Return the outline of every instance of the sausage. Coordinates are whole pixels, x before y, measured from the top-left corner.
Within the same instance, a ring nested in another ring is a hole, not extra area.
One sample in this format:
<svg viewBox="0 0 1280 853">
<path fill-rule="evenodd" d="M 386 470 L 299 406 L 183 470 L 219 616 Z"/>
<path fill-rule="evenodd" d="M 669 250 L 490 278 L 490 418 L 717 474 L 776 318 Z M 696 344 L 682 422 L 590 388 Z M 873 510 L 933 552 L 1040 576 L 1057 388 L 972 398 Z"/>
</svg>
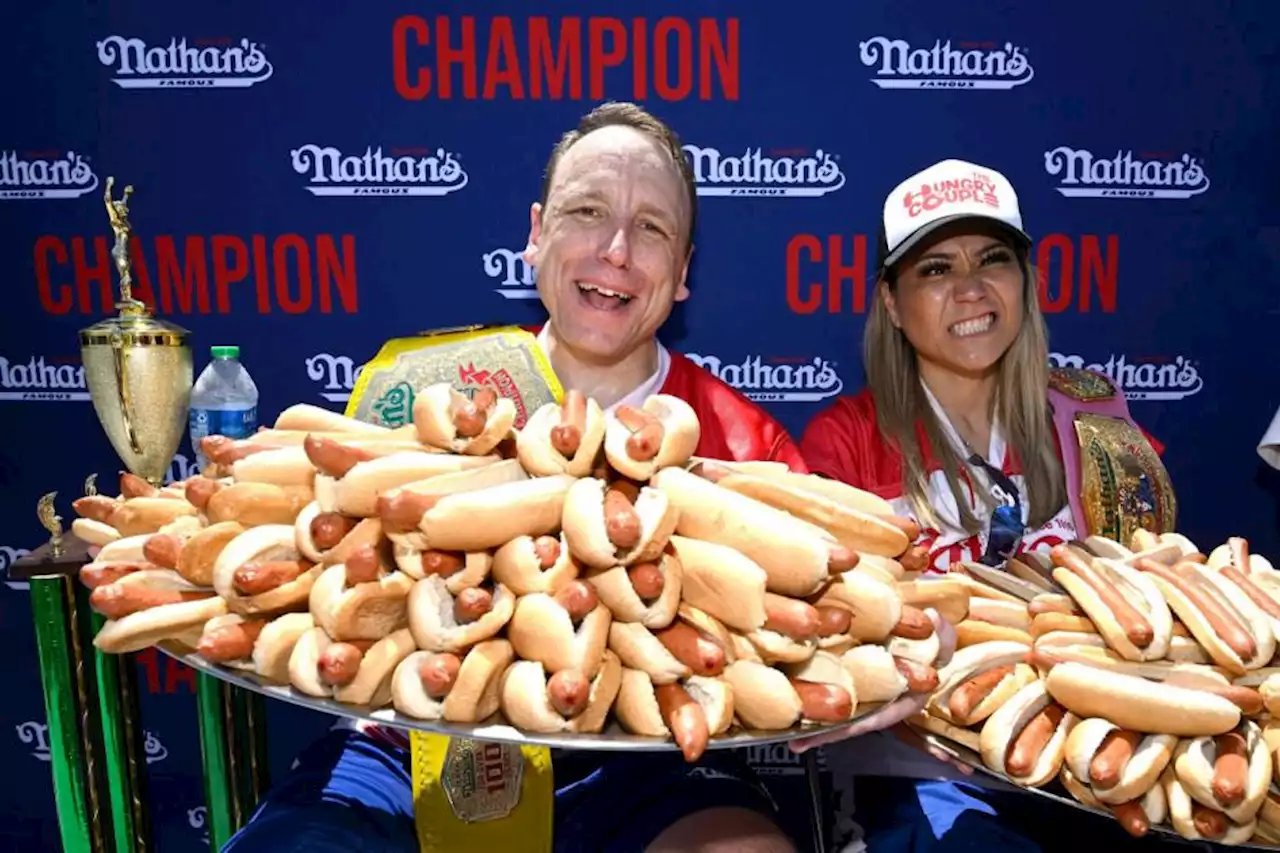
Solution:
<svg viewBox="0 0 1280 853">
<path fill-rule="evenodd" d="M 1028 614 L 1033 617 L 1050 613 L 1075 616 L 1085 616 L 1084 612 L 1077 607 L 1072 599 L 1066 596 L 1047 593 L 1036 597 L 1028 603 Z"/>
<path fill-rule="evenodd" d="M 913 640 L 927 639 L 934 634 L 934 626 L 932 620 L 921 610 L 912 606 L 904 604 L 901 608 L 901 616 L 899 621 L 890 632 L 892 636 Z"/>
<path fill-rule="evenodd" d="M 594 587 L 583 581 L 574 580 L 567 583 L 560 587 L 554 594 L 554 600 L 567 611 L 572 622 L 575 626 L 599 605 L 599 599 Z"/>
<path fill-rule="evenodd" d="M 146 568 L 148 563 L 132 563 L 87 564 L 81 567 L 79 574 L 80 580 L 85 587 L 92 590 L 105 585 L 114 583 L 124 576 Z"/>
<path fill-rule="evenodd" d="M 705 713 L 679 682 L 655 686 L 655 695 L 661 716 L 671 731 L 687 762 L 697 762 L 708 745 L 710 734 Z"/>
<path fill-rule="evenodd" d="M 318 675 L 321 681 L 331 686 L 344 686 L 351 683 L 358 673 L 364 654 L 373 644 L 373 640 L 355 640 L 353 641 L 331 643 L 320 656 L 318 663 Z"/>
<path fill-rule="evenodd" d="M 801 701 L 803 718 L 817 722 L 833 723 L 848 720 L 853 710 L 852 698 L 847 690 L 839 685 L 806 681 L 798 679 L 790 679 L 791 684 Z"/>
<path fill-rule="evenodd" d="M 962 725 L 968 725 L 970 716 L 974 710 L 996 687 L 1005 677 L 1014 671 L 1014 664 L 1009 664 L 991 668 L 972 677 L 953 690 L 948 700 L 948 709 L 951 716 Z"/>
<path fill-rule="evenodd" d="M 878 515 L 877 518 L 896 527 L 904 533 L 909 541 L 913 541 L 919 537 L 920 533 L 920 528 L 917 522 L 911 518 L 893 515 Z"/>
<path fill-rule="evenodd" d="M 308 434 L 304 440 L 303 449 L 310 463 L 321 473 L 334 478 L 342 478 L 358 463 L 371 460 L 374 455 L 364 449 L 345 445 L 331 438 Z"/>
<path fill-rule="evenodd" d="M 1220 735 L 1215 738 L 1216 755 L 1214 763 L 1213 779 L 1211 788 L 1215 797 L 1224 808 L 1230 808 L 1243 800 L 1248 777 L 1248 752 L 1246 738 L 1237 730 Z"/>
<path fill-rule="evenodd" d="M 439 701 L 447 695 L 456 681 L 461 664 L 457 655 L 450 653 L 436 653 L 427 655 L 419 664 L 418 672 L 425 691 L 430 698 Z"/>
<path fill-rule="evenodd" d="M 205 509 L 211 497 L 225 486 L 221 481 L 206 477 L 194 477 L 185 485 L 184 494 L 187 501 L 201 511 Z"/>
<path fill-rule="evenodd" d="M 1206 564 L 1208 560 L 1208 556 L 1199 551 L 1184 555 L 1179 558 L 1182 562 L 1190 562 L 1200 564 Z"/>
<path fill-rule="evenodd" d="M 473 397 L 469 402 L 459 405 L 452 415 L 453 425 L 458 436 L 464 438 L 474 438 L 478 436 L 484 431 L 487 421 L 489 411 L 497 401 L 498 396 L 495 390 L 489 387 L 483 387 L 476 391 Z"/>
<path fill-rule="evenodd" d="M 626 485 L 615 483 L 605 489 L 603 509 L 606 532 L 611 543 L 618 549 L 629 549 L 635 547 L 640 541 L 642 532 L 640 519 L 633 505 L 636 494 L 628 494 L 629 490 Z"/>
<path fill-rule="evenodd" d="M 1096 572 L 1092 566 L 1066 545 L 1058 545 L 1051 550 L 1051 558 L 1054 564 L 1073 573 L 1095 592 L 1117 621 L 1131 643 L 1138 648 L 1144 649 L 1152 643 L 1154 638 L 1153 628 L 1143 614 L 1127 600 L 1115 586 Z"/>
<path fill-rule="evenodd" d="M 906 572 L 920 572 L 926 570 L 929 564 L 929 551 L 924 545 L 915 545 L 908 548 L 897 560 Z"/>
<path fill-rule="evenodd" d="M 377 581 L 381 567 L 377 549 L 372 545 L 366 545 L 357 549 L 348 556 L 345 563 L 345 580 L 347 586 L 354 586 L 358 584 Z"/>
<path fill-rule="evenodd" d="M 1005 768 L 1010 776 L 1025 776 L 1032 771 L 1037 760 L 1054 735 L 1065 714 L 1065 710 L 1057 704 L 1050 704 L 1035 715 L 1027 724 L 1012 740 L 1006 757 Z"/>
<path fill-rule="evenodd" d="M 1149 819 L 1140 801 L 1135 800 L 1110 806 L 1113 815 L 1127 833 L 1136 838 L 1142 837 L 1148 833 L 1150 828 Z"/>
<path fill-rule="evenodd" d="M 713 483 L 718 482 L 725 477 L 733 474 L 733 470 L 727 466 L 714 461 L 700 461 L 690 469 L 691 473 L 708 480 Z"/>
<path fill-rule="evenodd" d="M 130 472 L 122 472 L 120 476 L 120 495 L 126 499 L 137 497 L 155 497 L 160 491 L 144 479 Z"/>
<path fill-rule="evenodd" d="M 479 588 L 469 588 L 460 591 L 455 597 L 453 611 L 455 619 L 460 625 L 477 621 L 493 609 L 493 596 L 489 591 Z"/>
<path fill-rule="evenodd" d="M 652 562 L 646 562 L 633 565 L 627 571 L 629 580 L 635 593 L 641 600 L 646 602 L 658 599 L 662 594 L 665 587 L 665 578 L 657 564 Z"/>
<path fill-rule="evenodd" d="M 571 669 L 555 672 L 547 682 L 547 690 L 551 705 L 562 717 L 571 718 L 580 714 L 587 708 L 591 684 L 581 672 Z"/>
<path fill-rule="evenodd" d="M 536 538 L 533 542 L 533 550 L 540 569 L 545 570 L 552 568 L 560 558 L 560 540 L 553 536 L 544 535 Z"/>
<path fill-rule="evenodd" d="M 1256 653 L 1256 642 L 1234 614 L 1220 603 L 1214 596 L 1202 588 L 1188 573 L 1196 571 L 1190 564 L 1181 563 L 1171 568 L 1147 557 L 1135 562 L 1135 568 L 1160 578 L 1182 593 L 1202 614 L 1215 632 L 1229 648 L 1243 659 L 1252 658 Z"/>
<path fill-rule="evenodd" d="M 440 496 L 425 495 L 409 491 L 401 491 L 393 496 L 379 496 L 376 504 L 377 514 L 383 524 L 384 531 L 388 533 L 406 533 L 418 529 L 422 516 L 440 500 Z"/>
<path fill-rule="evenodd" d="M 938 682 L 938 673 L 933 667 L 903 658 L 894 657 L 895 665 L 898 671 L 908 681 L 908 691 L 912 693 L 927 693 L 936 689 Z"/>
<path fill-rule="evenodd" d="M 1280 605 L 1262 590 L 1247 576 L 1239 569 L 1234 566 L 1225 566 L 1220 569 L 1221 574 L 1238 587 L 1249 598 L 1251 602 L 1271 618 L 1280 620 Z"/>
<path fill-rule="evenodd" d="M 1129 760 L 1133 757 L 1143 738 L 1143 734 L 1125 730 L 1113 730 L 1105 736 L 1099 748 L 1092 758 L 1089 771 L 1090 777 L 1089 781 L 1096 789 L 1111 789 L 1118 783 Z"/>
<path fill-rule="evenodd" d="M 1230 556 L 1230 565 L 1247 575 L 1251 572 L 1251 564 L 1249 548 L 1247 540 L 1242 537 L 1229 537 L 1227 543 Z"/>
<path fill-rule="evenodd" d="M 268 450 L 279 449 L 280 445 L 244 440 L 235 440 L 219 435 L 204 436 L 201 442 L 201 451 L 208 460 L 219 466 L 230 466 L 236 462 L 250 455 Z"/>
<path fill-rule="evenodd" d="M 103 523 L 108 525 L 112 516 L 119 507 L 121 502 L 115 499 L 102 495 L 80 497 L 72 502 L 73 509 L 80 517 Z"/>
<path fill-rule="evenodd" d="M 463 568 L 465 564 L 465 553 L 439 550 L 428 550 L 421 553 L 421 565 L 425 576 L 436 575 L 447 578 Z"/>
<path fill-rule="evenodd" d="M 859 555 L 854 551 L 841 545 L 831 545 L 828 552 L 828 574 L 835 575 L 852 569 L 859 563 Z"/>
<path fill-rule="evenodd" d="M 566 393 L 560 413 L 560 422 L 550 430 L 550 441 L 553 449 L 567 459 L 571 459 L 579 450 L 583 435 L 586 429 L 587 411 L 586 397 L 579 390 L 571 390 Z"/>
<path fill-rule="evenodd" d="M 678 620 L 667 627 L 653 632 L 655 636 L 680 663 L 686 666 L 696 675 L 714 677 L 722 674 L 727 662 L 726 650 L 688 623 Z"/>
<path fill-rule="evenodd" d="M 803 643 L 815 639 L 818 635 L 820 617 L 815 607 L 806 602 L 767 592 L 764 596 L 764 605 L 766 616 L 764 628 L 781 634 L 797 642 Z"/>
<path fill-rule="evenodd" d="M 205 632 L 198 641 L 197 652 L 208 661 L 218 663 L 240 660 L 252 655 L 255 643 L 267 621 L 263 619 L 252 619 L 236 623 L 224 624 Z"/>
<path fill-rule="evenodd" d="M 142 550 L 144 559 L 153 565 L 167 569 L 176 569 L 184 543 L 182 539 L 172 534 L 157 534 L 152 535 L 144 542 Z"/>
<path fill-rule="evenodd" d="M 309 531 L 314 547 L 319 551 L 327 551 L 337 546 L 342 540 L 356 525 L 356 520 L 336 512 L 324 512 L 315 516 L 310 523 Z"/>
<path fill-rule="evenodd" d="M 852 613 L 844 608 L 825 605 L 816 607 L 819 618 L 818 637 L 823 638 L 845 634 L 851 629 Z"/>
<path fill-rule="evenodd" d="M 160 589 L 133 584 L 112 583 L 95 589 L 90 594 L 89 602 L 92 608 L 108 619 L 120 619 L 143 610 L 171 604 L 200 600 L 211 597 L 211 593 L 186 591 L 170 589 Z"/>
<path fill-rule="evenodd" d="M 1251 717 L 1261 714 L 1265 704 L 1262 695 L 1257 689 L 1236 685 L 1226 685 L 1206 683 L 1194 685 L 1192 688 L 1215 694 L 1230 701 L 1238 707 L 1244 716 Z"/>
<path fill-rule="evenodd" d="M 1224 814 L 1197 803 L 1192 804 L 1192 815 L 1193 823 L 1197 833 L 1203 838 L 1209 840 L 1215 840 L 1225 835 L 1227 828 L 1227 822 Z"/>
<path fill-rule="evenodd" d="M 233 576 L 233 587 L 240 595 L 253 596 L 269 592 L 295 580 L 312 568 L 311 564 L 302 560 L 249 562 L 236 569 Z"/>
<path fill-rule="evenodd" d="M 632 433 L 627 439 L 625 446 L 626 453 L 631 459 L 642 462 L 650 461 L 656 458 L 665 436 L 665 430 L 661 421 L 651 413 L 633 406 L 619 406 L 615 413 L 616 418 Z"/>
</svg>

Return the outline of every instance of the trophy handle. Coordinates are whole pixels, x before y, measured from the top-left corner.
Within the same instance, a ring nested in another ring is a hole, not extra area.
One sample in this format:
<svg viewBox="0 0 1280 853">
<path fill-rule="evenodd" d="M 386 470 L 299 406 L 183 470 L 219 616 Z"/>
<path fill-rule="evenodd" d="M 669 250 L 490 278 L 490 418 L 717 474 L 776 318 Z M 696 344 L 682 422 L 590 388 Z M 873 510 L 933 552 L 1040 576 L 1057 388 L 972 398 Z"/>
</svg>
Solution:
<svg viewBox="0 0 1280 853">
<path fill-rule="evenodd" d="M 123 425 L 129 440 L 130 446 L 134 453 L 141 454 L 142 450 L 135 433 L 132 421 L 130 394 L 127 379 L 126 355 L 121 336 L 116 333 L 111 335 L 111 342 L 113 353 L 113 360 L 117 382 L 119 402 L 121 406 Z"/>
</svg>

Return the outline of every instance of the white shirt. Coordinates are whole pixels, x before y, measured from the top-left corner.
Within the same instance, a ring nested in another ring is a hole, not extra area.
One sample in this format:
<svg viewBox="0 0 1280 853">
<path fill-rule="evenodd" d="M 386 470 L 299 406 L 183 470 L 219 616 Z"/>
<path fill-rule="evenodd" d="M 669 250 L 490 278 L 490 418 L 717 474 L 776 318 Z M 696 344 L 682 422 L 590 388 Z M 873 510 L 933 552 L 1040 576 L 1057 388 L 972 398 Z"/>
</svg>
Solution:
<svg viewBox="0 0 1280 853">
<path fill-rule="evenodd" d="M 1257 450 L 1260 457 L 1273 468 L 1280 469 L 1280 411 L 1277 411 L 1259 444 Z"/>
</svg>

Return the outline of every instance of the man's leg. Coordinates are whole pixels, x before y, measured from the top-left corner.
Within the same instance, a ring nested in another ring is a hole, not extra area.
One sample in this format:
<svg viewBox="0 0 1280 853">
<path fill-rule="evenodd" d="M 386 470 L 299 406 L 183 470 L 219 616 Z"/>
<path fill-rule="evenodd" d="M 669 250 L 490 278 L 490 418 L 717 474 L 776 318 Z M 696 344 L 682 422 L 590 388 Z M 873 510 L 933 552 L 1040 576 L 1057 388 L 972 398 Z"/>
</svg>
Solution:
<svg viewBox="0 0 1280 853">
<path fill-rule="evenodd" d="M 411 778 L 405 761 L 407 754 L 353 730 L 334 730 L 305 750 L 294 770 L 271 789 L 244 827 L 224 846 L 223 853 L 340 853 L 383 851 L 417 853 L 418 847 L 414 822 Z"/>
</svg>

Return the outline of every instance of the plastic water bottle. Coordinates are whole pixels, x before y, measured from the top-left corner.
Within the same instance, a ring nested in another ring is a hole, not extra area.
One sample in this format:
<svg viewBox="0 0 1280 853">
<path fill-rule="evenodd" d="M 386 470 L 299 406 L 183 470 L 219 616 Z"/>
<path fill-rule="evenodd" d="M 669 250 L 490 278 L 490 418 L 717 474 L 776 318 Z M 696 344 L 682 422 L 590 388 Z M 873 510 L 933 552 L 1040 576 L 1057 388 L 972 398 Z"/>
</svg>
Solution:
<svg viewBox="0 0 1280 853">
<path fill-rule="evenodd" d="M 258 389 L 248 372 L 240 362 L 238 346 L 213 346 L 210 350 L 212 359 L 196 380 L 190 398 L 189 421 L 190 439 L 197 458 L 198 470 L 203 470 L 209 462 L 200 451 L 200 440 L 207 435 L 222 435 L 232 438 L 247 438 L 257 430 Z"/>
</svg>

